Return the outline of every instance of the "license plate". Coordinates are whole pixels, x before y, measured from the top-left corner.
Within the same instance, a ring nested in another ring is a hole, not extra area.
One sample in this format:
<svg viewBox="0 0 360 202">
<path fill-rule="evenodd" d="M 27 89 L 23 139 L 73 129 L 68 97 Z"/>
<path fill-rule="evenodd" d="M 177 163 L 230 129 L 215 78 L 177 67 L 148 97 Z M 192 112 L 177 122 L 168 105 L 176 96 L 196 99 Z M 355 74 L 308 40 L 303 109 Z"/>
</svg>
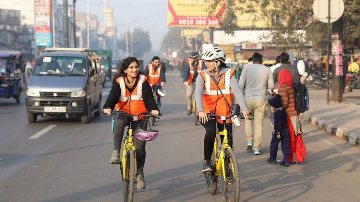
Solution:
<svg viewBox="0 0 360 202">
<path fill-rule="evenodd" d="M 44 107 L 44 111 L 47 112 L 66 112 L 66 107 Z"/>
</svg>

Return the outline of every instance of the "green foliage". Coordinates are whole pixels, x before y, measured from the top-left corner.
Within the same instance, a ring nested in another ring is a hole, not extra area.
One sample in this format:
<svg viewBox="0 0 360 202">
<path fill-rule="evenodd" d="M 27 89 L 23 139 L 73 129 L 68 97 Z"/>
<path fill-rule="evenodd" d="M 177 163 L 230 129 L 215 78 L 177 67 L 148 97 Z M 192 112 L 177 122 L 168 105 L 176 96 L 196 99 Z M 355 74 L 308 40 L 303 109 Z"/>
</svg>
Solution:
<svg viewBox="0 0 360 202">
<path fill-rule="evenodd" d="M 132 31 L 132 35 L 130 29 L 127 33 L 129 53 L 131 50 L 131 35 L 132 37 L 132 42 L 133 52 L 132 50 L 133 56 L 141 58 L 143 57 L 145 53 L 151 50 L 152 44 L 151 44 L 149 32 L 142 30 L 142 28 L 134 28 Z M 121 49 L 125 50 L 126 52 L 126 34 L 124 34 L 124 36 L 118 41 L 117 46 Z"/>
<path fill-rule="evenodd" d="M 163 39 L 161 45 L 161 50 L 165 52 L 171 51 L 174 50 L 180 50 L 181 48 L 181 28 L 177 27 L 169 28 L 169 29 L 167 33 Z"/>
<path fill-rule="evenodd" d="M 280 48 L 293 47 L 301 48 L 310 45 L 316 49 L 326 49 L 327 31 L 327 24 L 320 22 L 313 17 L 313 12 L 312 7 L 314 0 L 261 0 L 257 1 L 247 0 L 236 1 L 232 0 L 228 0 L 226 10 L 223 17 L 221 28 L 228 33 L 232 33 L 240 28 L 236 24 L 237 19 L 235 13 L 240 15 L 246 12 L 253 12 L 254 16 L 253 21 L 259 20 L 259 16 L 267 19 L 271 19 L 271 25 L 268 30 L 271 30 L 271 34 L 263 36 L 263 38 L 270 39 L 272 45 L 276 45 Z M 344 0 L 345 8 L 343 19 L 343 43 L 346 44 L 357 38 L 360 38 L 360 0 Z M 214 0 L 209 8 L 209 15 L 213 12 L 218 5 L 224 3 L 224 0 Z M 303 30 L 306 32 L 300 32 L 297 30 Z M 262 9 L 252 9 L 260 7 Z"/>
</svg>

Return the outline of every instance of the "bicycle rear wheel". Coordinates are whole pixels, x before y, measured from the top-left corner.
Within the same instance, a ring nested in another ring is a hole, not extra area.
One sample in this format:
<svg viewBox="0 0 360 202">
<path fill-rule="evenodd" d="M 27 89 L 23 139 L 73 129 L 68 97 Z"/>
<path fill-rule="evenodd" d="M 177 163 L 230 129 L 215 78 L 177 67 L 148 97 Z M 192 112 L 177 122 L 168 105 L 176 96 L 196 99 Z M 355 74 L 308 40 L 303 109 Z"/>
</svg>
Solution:
<svg viewBox="0 0 360 202">
<path fill-rule="evenodd" d="M 224 173 L 223 171 L 224 177 L 224 200 L 228 202 L 234 202 L 232 201 L 238 202 L 240 199 L 240 176 L 239 174 L 237 160 L 234 151 L 231 149 L 226 149 L 225 151 L 224 164 Z"/>
<path fill-rule="evenodd" d="M 135 153 L 133 150 L 129 150 L 127 154 L 127 159 L 125 171 L 124 182 L 124 201 L 127 202 L 132 202 L 133 200 L 134 194 L 135 176 L 136 169 L 135 166 Z"/>
</svg>

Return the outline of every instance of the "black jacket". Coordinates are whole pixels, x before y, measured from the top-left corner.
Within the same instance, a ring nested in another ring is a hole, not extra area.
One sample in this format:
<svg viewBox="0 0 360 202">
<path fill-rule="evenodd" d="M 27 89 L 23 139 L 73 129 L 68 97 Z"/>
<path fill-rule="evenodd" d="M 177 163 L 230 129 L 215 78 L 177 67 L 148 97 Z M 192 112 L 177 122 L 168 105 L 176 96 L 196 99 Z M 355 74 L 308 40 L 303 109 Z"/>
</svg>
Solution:
<svg viewBox="0 0 360 202">
<path fill-rule="evenodd" d="M 104 109 L 111 108 L 109 109 L 113 110 L 115 106 L 119 101 L 121 93 L 121 91 L 119 83 L 115 80 L 114 79 L 112 87 L 103 108 Z M 153 96 L 152 90 L 148 82 L 149 81 L 145 81 L 142 86 L 142 94 L 143 98 L 146 108 L 148 111 L 155 110 L 159 110 Z M 126 86 L 129 91 L 131 92 L 135 89 L 130 89 Z M 135 85 L 136 86 L 138 82 L 138 80 L 137 78 Z"/>
</svg>

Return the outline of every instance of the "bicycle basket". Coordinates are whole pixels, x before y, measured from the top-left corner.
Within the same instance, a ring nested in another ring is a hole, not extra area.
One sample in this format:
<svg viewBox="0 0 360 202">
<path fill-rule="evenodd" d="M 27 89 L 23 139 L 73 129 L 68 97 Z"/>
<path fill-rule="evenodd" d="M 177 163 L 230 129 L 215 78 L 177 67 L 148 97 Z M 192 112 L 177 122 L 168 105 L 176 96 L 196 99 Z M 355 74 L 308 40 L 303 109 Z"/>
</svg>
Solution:
<svg viewBox="0 0 360 202">
<path fill-rule="evenodd" d="M 155 139 L 158 135 L 158 131 L 156 130 L 151 130 L 153 129 L 148 130 L 144 130 L 140 128 L 139 128 L 135 130 L 134 135 L 138 140 L 143 141 L 150 141 Z"/>
</svg>

